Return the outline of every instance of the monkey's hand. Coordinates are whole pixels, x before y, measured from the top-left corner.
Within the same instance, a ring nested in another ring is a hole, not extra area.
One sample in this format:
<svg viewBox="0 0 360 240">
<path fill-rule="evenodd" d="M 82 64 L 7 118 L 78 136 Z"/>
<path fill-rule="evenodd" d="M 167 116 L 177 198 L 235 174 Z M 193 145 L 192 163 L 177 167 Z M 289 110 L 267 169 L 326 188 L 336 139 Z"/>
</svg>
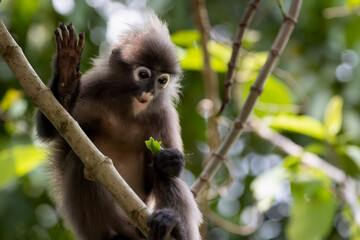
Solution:
<svg viewBox="0 0 360 240">
<path fill-rule="evenodd" d="M 154 211 L 154 212 L 149 218 L 147 223 L 150 229 L 149 234 L 147 240 L 164 240 L 169 238 L 170 234 L 177 240 L 189 240 L 185 232 L 184 226 L 181 221 L 180 217 L 179 217 L 170 209 L 163 209 Z"/>
<path fill-rule="evenodd" d="M 55 61 L 56 61 L 56 68 L 58 76 L 58 81 L 56 85 L 56 90 L 59 97 L 63 97 L 73 93 L 77 86 L 78 82 L 81 77 L 81 73 L 79 70 L 81 56 L 84 44 L 84 33 L 79 33 L 79 40 L 78 42 L 75 30 L 71 23 L 66 26 L 62 22 L 59 27 L 60 27 L 62 38 L 61 38 L 59 30 L 57 28 L 54 32 L 56 40 L 56 45 L 57 53 Z"/>
<path fill-rule="evenodd" d="M 184 162 L 182 153 L 179 150 L 172 148 L 168 149 L 164 149 L 157 153 L 154 157 L 154 168 L 158 174 L 169 175 L 167 176 L 175 177 L 179 177 L 179 176 L 182 171 L 184 166 Z"/>
</svg>

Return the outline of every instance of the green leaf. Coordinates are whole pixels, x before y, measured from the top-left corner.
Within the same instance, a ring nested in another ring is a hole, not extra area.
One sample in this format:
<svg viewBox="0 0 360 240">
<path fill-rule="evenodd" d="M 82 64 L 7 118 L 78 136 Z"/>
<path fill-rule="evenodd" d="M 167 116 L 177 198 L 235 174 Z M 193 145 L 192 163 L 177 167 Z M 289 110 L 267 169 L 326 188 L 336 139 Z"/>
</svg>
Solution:
<svg viewBox="0 0 360 240">
<path fill-rule="evenodd" d="M 272 74 L 268 79 L 264 90 L 260 96 L 258 101 L 255 107 L 254 112 L 258 117 L 263 117 L 270 114 L 273 115 L 278 113 L 291 112 L 295 112 L 295 105 L 293 105 L 293 101 L 292 97 L 291 90 L 288 86 L 274 76 Z M 253 76 L 253 80 L 245 83 L 240 86 L 242 91 L 240 95 L 242 96 L 242 102 L 244 102 L 249 93 L 251 86 L 254 82 L 257 74 L 250 74 Z"/>
<path fill-rule="evenodd" d="M 301 161 L 301 158 L 299 157 L 289 155 L 287 156 L 283 159 L 283 167 L 286 169 L 292 170 L 293 169 L 297 169 L 297 168 L 299 165 Z"/>
<path fill-rule="evenodd" d="M 347 2 L 348 7 L 351 9 L 353 9 L 359 6 L 360 4 L 360 0 L 349 0 L 344 2 Z"/>
<path fill-rule="evenodd" d="M 315 153 L 313 154 L 320 155 L 324 155 L 326 154 L 326 150 L 324 144 L 315 142 L 313 143 L 311 143 L 305 147 L 305 151 L 308 152 Z"/>
<path fill-rule="evenodd" d="M 308 182 L 292 183 L 291 188 L 293 199 L 293 204 L 291 210 L 291 219 L 286 229 L 286 233 L 289 240 L 315 240 L 326 239 L 326 237 L 329 233 L 332 227 L 333 220 L 336 210 L 336 200 L 330 190 L 330 184 L 321 184 L 317 181 L 314 182 L 310 181 Z"/>
<path fill-rule="evenodd" d="M 193 48 L 181 49 L 180 51 L 178 47 L 178 50 L 177 50 L 181 65 L 182 68 L 186 70 L 190 70 L 201 71 L 203 63 L 202 58 L 202 54 L 200 50 L 196 48 L 192 47 Z"/>
<path fill-rule="evenodd" d="M 202 49 L 191 47 L 186 49 L 178 47 L 177 51 L 180 61 L 182 69 L 189 70 L 201 71 L 203 66 L 203 62 Z M 220 59 L 212 56 L 210 60 L 211 66 L 216 72 L 226 72 L 227 70 L 227 65 Z"/>
<path fill-rule="evenodd" d="M 342 167 L 347 174 L 353 177 L 358 178 L 360 175 L 360 149 L 358 146 L 354 145 L 339 145 L 335 147 L 337 155 L 338 155 L 341 162 Z"/>
<path fill-rule="evenodd" d="M 326 135 L 325 126 L 319 121 L 309 116 L 304 115 L 300 116 L 293 114 L 279 114 L 273 117 L 269 117 L 269 123 L 270 127 L 281 130 L 284 130 L 298 133 L 306 135 L 317 139 L 324 140 Z"/>
<path fill-rule="evenodd" d="M 268 54 L 267 52 L 253 52 L 251 56 L 247 57 L 242 61 L 241 60 L 240 68 L 240 72 L 246 72 L 250 71 L 255 73 L 254 79 L 258 72 L 262 67 L 265 64 Z"/>
<path fill-rule="evenodd" d="M 153 154 L 155 154 L 160 151 L 162 150 L 161 143 L 163 142 L 159 141 L 154 140 L 151 136 L 150 139 L 145 141 L 146 147 L 151 150 Z"/>
<path fill-rule="evenodd" d="M 192 47 L 196 46 L 199 41 L 200 41 L 201 37 L 199 32 L 194 30 L 182 30 L 184 31 L 179 31 L 171 35 L 171 39 L 173 43 L 179 46 L 186 47 Z"/>
<path fill-rule="evenodd" d="M 356 145 L 347 145 L 349 146 L 345 146 L 345 151 L 348 156 L 355 162 L 358 167 L 360 167 L 360 147 Z"/>
<path fill-rule="evenodd" d="M 324 116 L 324 123 L 326 128 L 329 135 L 330 136 L 334 136 L 340 131 L 342 123 L 342 115 L 343 99 L 339 96 L 333 96 L 330 100 L 326 108 Z"/>
<path fill-rule="evenodd" d="M 11 88 L 6 91 L 6 92 L 0 103 L 0 107 L 5 111 L 9 110 L 12 104 L 22 98 L 24 94 L 23 93 L 22 91 L 15 89 Z"/>
<path fill-rule="evenodd" d="M 18 145 L 11 147 L 7 148 L 0 151 L 0 185 L 12 179 L 23 175 L 27 173 L 32 170 L 43 162 L 45 158 L 45 153 L 38 148 L 32 145 Z"/>
<path fill-rule="evenodd" d="M 232 50 L 230 47 L 215 41 L 210 41 L 207 47 L 210 54 L 213 58 L 213 62 L 214 60 L 214 58 L 218 60 L 223 64 L 225 69 L 227 70 L 227 65 L 230 59 Z"/>
</svg>

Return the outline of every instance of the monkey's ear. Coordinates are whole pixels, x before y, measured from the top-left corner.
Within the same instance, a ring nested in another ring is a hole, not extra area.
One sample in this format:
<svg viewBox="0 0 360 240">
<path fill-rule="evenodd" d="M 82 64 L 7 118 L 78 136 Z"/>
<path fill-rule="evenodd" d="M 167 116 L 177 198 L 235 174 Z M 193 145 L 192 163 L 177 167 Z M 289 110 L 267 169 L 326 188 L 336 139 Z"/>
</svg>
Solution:
<svg viewBox="0 0 360 240">
<path fill-rule="evenodd" d="M 109 60 L 109 63 L 110 67 L 116 71 L 121 71 L 119 72 L 125 73 L 128 71 L 132 69 L 130 64 L 126 61 L 125 60 L 120 48 L 114 48 L 111 53 Z"/>
<path fill-rule="evenodd" d="M 112 51 L 110 58 L 110 63 L 115 63 L 116 65 L 116 63 L 120 64 L 125 62 L 123 61 L 121 52 L 120 48 L 114 48 Z"/>
</svg>

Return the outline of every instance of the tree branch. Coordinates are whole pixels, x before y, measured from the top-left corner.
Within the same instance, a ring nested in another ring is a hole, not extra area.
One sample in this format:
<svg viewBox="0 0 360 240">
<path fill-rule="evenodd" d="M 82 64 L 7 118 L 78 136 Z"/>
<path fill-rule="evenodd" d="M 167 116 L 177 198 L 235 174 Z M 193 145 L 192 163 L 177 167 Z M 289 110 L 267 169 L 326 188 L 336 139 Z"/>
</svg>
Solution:
<svg viewBox="0 0 360 240">
<path fill-rule="evenodd" d="M 259 6 L 260 0 L 252 0 L 248 5 L 241 20 L 240 20 L 238 29 L 233 42 L 232 50 L 232 54 L 230 60 L 228 64 L 228 70 L 226 76 L 225 83 L 224 81 L 223 101 L 220 109 L 217 115 L 221 115 L 225 109 L 226 105 L 230 102 L 231 94 L 231 88 L 234 78 L 239 59 L 240 50 L 242 45 L 245 32 L 252 20 L 256 10 Z"/>
<path fill-rule="evenodd" d="M 218 215 L 214 212 L 209 207 L 204 211 L 204 215 L 212 222 L 221 228 L 227 231 L 235 234 L 244 236 L 245 235 L 249 235 L 256 231 L 258 228 L 260 224 L 260 217 L 256 215 L 257 221 L 251 225 L 246 226 L 242 226 L 237 224 L 235 224 L 225 219 Z"/>
<path fill-rule="evenodd" d="M 354 217 L 356 223 L 360 228 L 360 208 L 356 191 L 356 185 L 354 180 L 350 177 L 343 171 L 330 164 L 323 159 L 313 153 L 307 152 L 299 145 L 293 142 L 289 139 L 276 132 L 260 122 L 260 120 L 252 119 L 249 124 L 256 134 L 262 138 L 271 142 L 285 153 L 292 156 L 300 157 L 302 163 L 308 166 L 319 169 L 335 182 L 340 185 L 341 193 L 340 197 L 349 205 Z"/>
<path fill-rule="evenodd" d="M 0 18 L 0 54 L 3 58 L 27 93 L 34 105 L 38 107 L 52 123 L 63 137 L 68 143 L 83 162 L 89 175 L 93 178 L 102 183 L 122 209 L 124 210 L 129 217 L 138 227 L 143 234 L 147 236 L 148 228 L 146 224 L 146 219 L 150 216 L 151 212 L 136 194 L 119 174 L 112 163 L 111 159 L 103 155 L 89 139 L 77 123 L 55 98 L 50 89 L 45 86 L 25 57 L 20 47 L 11 36 Z"/>
<path fill-rule="evenodd" d="M 276 61 L 283 51 L 295 26 L 300 10 L 302 4 L 302 0 L 292 0 L 289 10 L 274 42 L 265 64 L 261 70 L 254 84 L 253 85 L 242 110 L 236 119 L 236 120 L 231 129 L 217 150 L 212 155 L 210 160 L 203 170 L 199 177 L 191 187 L 192 192 L 197 195 L 200 191 L 213 177 L 220 166 L 221 163 L 237 139 L 238 139 L 242 132 L 250 114 L 254 108 L 255 104 L 263 89 L 265 82 L 275 66 Z"/>
<path fill-rule="evenodd" d="M 305 109 L 308 107 L 310 100 L 306 93 L 305 92 L 301 87 L 297 81 L 289 74 L 285 71 L 278 67 L 274 69 L 273 74 L 284 81 L 292 90 L 294 92 L 301 102 L 301 104 L 297 113 L 304 113 Z"/>
<path fill-rule="evenodd" d="M 211 150 L 215 149 L 219 144 L 220 138 L 216 121 L 215 114 L 217 110 L 217 104 L 219 100 L 218 91 L 218 80 L 216 72 L 212 69 L 210 61 L 211 57 L 208 48 L 208 44 L 210 41 L 210 36 L 211 26 L 209 20 L 208 15 L 205 4 L 205 0 L 194 0 L 192 1 L 194 12 L 194 17 L 197 27 L 200 32 L 201 36 L 201 43 L 203 50 L 203 62 L 202 75 L 204 83 L 205 94 L 205 98 L 210 99 L 213 104 L 210 113 L 206 135 Z"/>
</svg>

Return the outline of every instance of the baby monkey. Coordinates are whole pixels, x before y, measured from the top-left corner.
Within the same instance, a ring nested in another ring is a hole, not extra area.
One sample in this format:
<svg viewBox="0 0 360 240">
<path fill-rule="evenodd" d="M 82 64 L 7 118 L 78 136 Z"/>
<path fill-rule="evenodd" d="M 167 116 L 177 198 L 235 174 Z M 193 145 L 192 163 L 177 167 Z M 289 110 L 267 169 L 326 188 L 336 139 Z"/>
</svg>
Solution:
<svg viewBox="0 0 360 240">
<path fill-rule="evenodd" d="M 85 41 L 84 33 L 80 33 L 78 40 L 73 25 L 60 24 L 60 30 L 55 29 L 56 51 L 53 61 L 53 74 L 49 86 L 56 98 L 80 125 L 87 135 L 103 154 L 111 158 L 116 169 L 142 200 L 155 210 L 147 222 L 150 229 L 148 239 L 167 239 L 170 235 L 179 240 L 200 240 L 199 227 L 201 220 L 201 214 L 189 189 L 180 177 L 184 167 L 183 150 L 178 115 L 174 105 L 178 99 L 179 85 L 181 70 L 166 25 L 158 19 L 154 13 L 145 13 L 143 24 L 134 25 L 120 34 L 117 42 L 110 47 L 110 52 L 94 60 L 93 66 L 83 77 L 79 69 L 81 56 Z M 51 143 L 51 160 L 49 164 L 51 171 L 55 199 L 61 210 L 62 215 L 78 239 L 90 240 L 125 239 L 140 239 L 144 238 L 102 185 L 95 181 L 89 181 L 84 178 L 84 165 L 78 157 L 43 114 L 37 110 L 36 117 L 38 136 L 43 140 Z M 146 147 L 144 142 L 151 137 L 162 141 L 163 150 L 154 155 Z"/>
</svg>

